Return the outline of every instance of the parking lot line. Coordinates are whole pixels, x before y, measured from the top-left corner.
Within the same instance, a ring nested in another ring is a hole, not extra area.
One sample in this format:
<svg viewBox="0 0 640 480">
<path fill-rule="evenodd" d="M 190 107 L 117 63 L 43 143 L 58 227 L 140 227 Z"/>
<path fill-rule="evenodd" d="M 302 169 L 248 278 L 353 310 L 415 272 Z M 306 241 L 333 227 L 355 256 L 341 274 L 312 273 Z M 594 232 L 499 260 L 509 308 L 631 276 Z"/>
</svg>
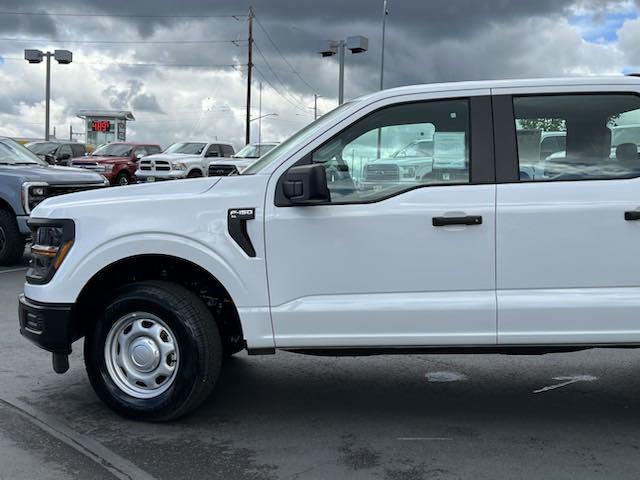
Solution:
<svg viewBox="0 0 640 480">
<path fill-rule="evenodd" d="M 20 267 L 22 268 L 17 268 L 4 270 L 0 270 L 0 274 L 7 273 L 9 273 L 21 271 L 25 271 L 29 268 L 25 267 Z"/>
<path fill-rule="evenodd" d="M 0 403 L 14 411 L 48 434 L 72 448 L 104 468 L 117 478 L 123 480 L 155 480 L 154 477 L 101 444 L 73 430 L 62 422 L 44 413 L 17 399 L 0 398 Z"/>
</svg>

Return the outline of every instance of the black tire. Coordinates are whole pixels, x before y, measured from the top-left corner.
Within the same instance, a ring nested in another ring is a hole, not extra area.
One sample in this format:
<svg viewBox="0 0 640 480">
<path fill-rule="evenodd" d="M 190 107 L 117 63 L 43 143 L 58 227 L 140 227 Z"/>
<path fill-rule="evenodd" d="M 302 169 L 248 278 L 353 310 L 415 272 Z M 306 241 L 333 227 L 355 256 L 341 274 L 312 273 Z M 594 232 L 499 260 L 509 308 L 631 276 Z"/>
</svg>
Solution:
<svg viewBox="0 0 640 480">
<path fill-rule="evenodd" d="M 25 243 L 25 238 L 20 232 L 15 217 L 12 212 L 0 209 L 0 266 L 7 266 L 14 265 L 20 262 L 24 255 Z"/>
<path fill-rule="evenodd" d="M 181 417 L 196 408 L 209 396 L 217 381 L 222 363 L 223 349 L 217 325 L 210 312 L 200 298 L 182 286 L 162 281 L 147 281 L 126 285 L 117 292 L 114 299 L 106 308 L 104 314 L 84 341 L 84 356 L 86 369 L 93 388 L 104 403 L 118 413 L 128 417 L 149 421 L 168 421 Z M 152 314 L 162 319 L 173 332 L 180 352 L 180 358 L 173 382 L 167 390 L 153 398 L 137 398 L 128 394 L 116 384 L 108 370 L 105 358 L 105 344 L 109 331 L 117 320 L 133 312 L 143 312 Z"/>
<path fill-rule="evenodd" d="M 202 172 L 199 170 L 195 169 L 188 173 L 187 178 L 199 178 L 203 176 Z"/>
<path fill-rule="evenodd" d="M 118 174 L 115 180 L 115 181 L 114 185 L 119 186 L 125 186 L 130 184 L 131 183 L 131 179 L 127 172 L 122 171 Z"/>
</svg>

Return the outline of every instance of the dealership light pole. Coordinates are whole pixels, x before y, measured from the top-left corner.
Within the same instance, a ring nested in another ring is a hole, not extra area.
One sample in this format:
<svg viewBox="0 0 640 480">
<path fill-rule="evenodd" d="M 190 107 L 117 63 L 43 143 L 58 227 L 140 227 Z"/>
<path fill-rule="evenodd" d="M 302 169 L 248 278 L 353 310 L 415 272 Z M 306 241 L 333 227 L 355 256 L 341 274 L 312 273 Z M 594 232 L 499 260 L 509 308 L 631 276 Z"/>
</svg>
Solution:
<svg viewBox="0 0 640 480">
<path fill-rule="evenodd" d="M 389 14 L 388 6 L 389 4 L 389 0 L 384 0 L 383 7 L 382 30 L 381 58 L 380 77 L 380 90 L 383 90 L 384 86 L 384 67 L 385 45 L 386 21 L 386 18 Z"/>
<path fill-rule="evenodd" d="M 344 103 L 344 74 L 345 48 L 349 49 L 354 54 L 366 52 L 368 49 L 368 39 L 363 36 L 352 36 L 344 40 L 336 41 L 330 40 L 323 45 L 319 53 L 320 53 L 322 57 L 329 57 L 338 54 L 339 62 L 339 92 L 338 99 L 340 104 Z"/>
<path fill-rule="evenodd" d="M 45 140 L 49 141 L 50 135 L 49 131 L 50 129 L 50 70 L 51 56 L 60 64 L 70 64 L 72 61 L 72 52 L 67 50 L 56 50 L 53 52 L 42 52 L 41 50 L 33 49 L 25 49 L 24 56 L 28 63 L 41 63 L 44 57 L 46 60 L 46 67 L 45 108 Z"/>
</svg>

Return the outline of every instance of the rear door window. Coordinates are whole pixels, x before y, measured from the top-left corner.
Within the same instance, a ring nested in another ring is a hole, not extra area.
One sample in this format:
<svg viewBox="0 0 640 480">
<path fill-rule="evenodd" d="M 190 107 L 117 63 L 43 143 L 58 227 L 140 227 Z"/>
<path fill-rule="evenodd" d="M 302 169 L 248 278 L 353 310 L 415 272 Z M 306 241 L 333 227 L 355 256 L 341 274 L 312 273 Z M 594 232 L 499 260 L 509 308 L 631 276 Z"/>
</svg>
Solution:
<svg viewBox="0 0 640 480">
<path fill-rule="evenodd" d="M 513 97 L 516 129 L 520 181 L 555 181 L 627 178 L 640 176 L 640 97 L 634 94 L 569 94 L 563 95 L 529 96 Z"/>
</svg>

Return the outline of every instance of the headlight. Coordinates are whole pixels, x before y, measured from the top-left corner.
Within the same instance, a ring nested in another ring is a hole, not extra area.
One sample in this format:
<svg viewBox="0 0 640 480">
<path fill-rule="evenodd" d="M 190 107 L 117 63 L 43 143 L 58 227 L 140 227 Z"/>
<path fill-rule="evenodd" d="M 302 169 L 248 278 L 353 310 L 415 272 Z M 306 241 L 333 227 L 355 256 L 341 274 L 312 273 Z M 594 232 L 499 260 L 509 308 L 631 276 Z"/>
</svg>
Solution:
<svg viewBox="0 0 640 480">
<path fill-rule="evenodd" d="M 30 219 L 28 223 L 32 233 L 31 259 L 29 269 L 26 275 L 27 282 L 33 284 L 45 284 L 49 282 L 64 260 L 73 244 L 75 236 L 75 223 L 71 220 Z"/>
<path fill-rule="evenodd" d="M 415 178 L 416 176 L 416 168 L 413 166 L 401 166 L 400 168 L 401 174 L 403 178 Z"/>
<path fill-rule="evenodd" d="M 25 213 L 30 214 L 33 209 L 42 201 L 47 198 L 48 190 L 48 184 L 44 182 L 25 182 L 22 186 L 22 202 Z"/>
<path fill-rule="evenodd" d="M 112 172 L 114 167 L 114 165 L 112 164 L 103 164 L 104 172 Z"/>
<path fill-rule="evenodd" d="M 173 169 L 176 170 L 186 170 L 187 168 L 187 166 L 183 163 L 174 163 L 172 166 Z"/>
</svg>

